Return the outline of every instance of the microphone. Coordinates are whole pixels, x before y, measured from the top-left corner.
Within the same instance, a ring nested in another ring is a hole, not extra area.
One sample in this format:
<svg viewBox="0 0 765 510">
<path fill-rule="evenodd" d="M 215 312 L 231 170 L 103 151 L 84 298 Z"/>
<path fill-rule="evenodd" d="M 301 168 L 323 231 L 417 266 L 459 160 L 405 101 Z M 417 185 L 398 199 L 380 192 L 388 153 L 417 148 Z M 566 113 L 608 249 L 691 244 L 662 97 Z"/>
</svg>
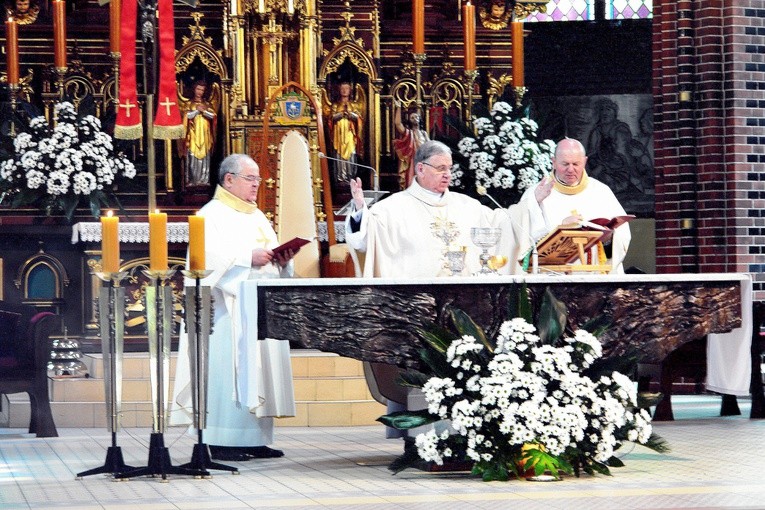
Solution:
<svg viewBox="0 0 765 510">
<path fill-rule="evenodd" d="M 531 242 L 532 250 L 531 265 L 532 263 L 532 274 L 539 274 L 539 268 L 537 244 L 533 237 L 521 225 L 520 227 L 521 231 L 526 235 Z M 476 192 L 480 195 L 488 198 L 499 208 L 504 210 L 507 214 L 513 226 L 516 226 L 507 208 L 503 207 L 494 197 L 490 195 L 484 186 L 478 185 L 476 188 Z"/>
<path fill-rule="evenodd" d="M 372 167 L 368 165 L 362 164 L 328 156 L 322 152 L 318 152 L 319 159 L 326 159 L 346 163 L 350 165 L 370 169 L 377 176 L 377 171 Z"/>
</svg>

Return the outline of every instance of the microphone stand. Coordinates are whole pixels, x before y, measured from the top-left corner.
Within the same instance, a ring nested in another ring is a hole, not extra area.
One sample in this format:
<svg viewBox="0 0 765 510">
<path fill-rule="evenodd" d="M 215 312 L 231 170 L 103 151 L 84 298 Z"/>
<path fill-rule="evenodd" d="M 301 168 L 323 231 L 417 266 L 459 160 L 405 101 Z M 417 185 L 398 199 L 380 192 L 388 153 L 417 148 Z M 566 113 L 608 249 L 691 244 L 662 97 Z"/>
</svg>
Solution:
<svg viewBox="0 0 765 510">
<path fill-rule="evenodd" d="M 379 183 L 377 181 L 377 171 L 371 166 L 359 163 L 349 161 L 338 158 L 328 156 L 322 152 L 319 152 L 318 155 L 320 159 L 325 159 L 348 164 L 354 166 L 368 169 L 372 171 L 375 178 L 375 191 L 377 191 L 379 187 Z"/>
</svg>

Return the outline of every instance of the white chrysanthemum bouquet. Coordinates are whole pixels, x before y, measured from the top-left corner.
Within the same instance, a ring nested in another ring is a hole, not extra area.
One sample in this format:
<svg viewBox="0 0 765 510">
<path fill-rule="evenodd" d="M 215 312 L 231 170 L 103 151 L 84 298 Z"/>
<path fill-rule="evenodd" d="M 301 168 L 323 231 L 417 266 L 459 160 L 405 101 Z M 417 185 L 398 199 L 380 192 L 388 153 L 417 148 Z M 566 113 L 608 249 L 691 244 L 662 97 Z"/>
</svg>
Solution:
<svg viewBox="0 0 765 510">
<path fill-rule="evenodd" d="M 553 141 L 539 139 L 537 122 L 529 118 L 516 116 L 511 105 L 507 102 L 499 101 L 493 105 L 488 117 L 473 118 L 473 136 L 462 137 L 457 146 L 460 168 L 452 174 L 452 184 L 455 189 L 471 194 L 476 187 L 483 187 L 505 207 L 517 202 L 524 191 L 538 182 L 552 169 Z"/>
<path fill-rule="evenodd" d="M 71 221 L 76 208 L 83 200 L 87 200 L 94 218 L 99 216 L 101 207 L 110 205 L 108 193 L 112 190 L 116 180 L 121 177 L 131 179 L 137 174 L 133 163 L 121 153 L 115 153 L 111 136 L 101 131 L 101 121 L 90 114 L 78 119 L 74 106 L 68 102 L 62 102 L 55 105 L 55 125 L 51 128 L 44 116 L 35 117 L 29 122 L 28 131 L 20 133 L 14 139 L 14 157 L 0 163 L 0 191 L 12 196 L 12 207 L 31 206 L 38 207 L 48 215 L 59 212 L 64 214 Z"/>
<path fill-rule="evenodd" d="M 547 291 L 540 309 L 539 330 L 524 318 L 514 318 L 502 323 L 495 340 L 488 339 L 480 328 L 461 311 L 453 310 L 452 316 L 458 335 L 450 335 L 443 331 L 423 331 L 423 359 L 432 373 L 406 372 L 404 381 L 423 390 L 428 406 L 427 410 L 393 413 L 380 419 L 385 425 L 406 429 L 447 419 L 451 430 L 438 431 L 434 429 L 415 437 L 418 459 L 442 465 L 445 461 L 471 461 L 474 474 L 481 474 L 485 480 L 508 480 L 511 474 L 519 477 L 527 474 L 560 476 L 561 472 L 609 473 L 609 467 L 622 465 L 614 451 L 625 441 L 640 443 L 658 451 L 667 451 L 666 443 L 652 434 L 651 419 L 647 411 L 638 407 L 636 384 L 621 373 L 596 365 L 602 357 L 601 344 L 595 336 L 583 329 L 567 332 L 565 306 Z M 391 467 L 395 472 L 412 464 L 402 461 Z"/>
</svg>

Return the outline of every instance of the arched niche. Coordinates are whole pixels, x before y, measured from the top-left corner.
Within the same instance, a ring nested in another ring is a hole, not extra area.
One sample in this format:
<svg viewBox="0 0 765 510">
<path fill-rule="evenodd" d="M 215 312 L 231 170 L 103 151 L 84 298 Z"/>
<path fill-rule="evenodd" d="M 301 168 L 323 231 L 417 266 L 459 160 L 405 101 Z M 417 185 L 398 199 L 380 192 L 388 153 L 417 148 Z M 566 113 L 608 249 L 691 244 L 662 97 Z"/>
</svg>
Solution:
<svg viewBox="0 0 765 510">
<path fill-rule="evenodd" d="M 64 303 L 64 290 L 71 282 L 64 266 L 59 259 L 47 253 L 41 248 L 39 252 L 25 260 L 19 268 L 14 281 L 15 287 L 21 291 L 21 303 L 32 305 L 40 311 L 49 311 L 59 314 Z"/>
</svg>

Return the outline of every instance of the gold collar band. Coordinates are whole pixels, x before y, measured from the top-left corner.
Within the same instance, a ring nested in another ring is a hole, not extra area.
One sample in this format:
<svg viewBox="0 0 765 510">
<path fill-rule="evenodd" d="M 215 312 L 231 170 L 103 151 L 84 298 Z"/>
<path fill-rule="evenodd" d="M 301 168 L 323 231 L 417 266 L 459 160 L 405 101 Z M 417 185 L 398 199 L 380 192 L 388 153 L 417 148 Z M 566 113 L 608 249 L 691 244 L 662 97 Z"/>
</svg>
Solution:
<svg viewBox="0 0 765 510">
<path fill-rule="evenodd" d="M 584 170 L 581 178 L 579 183 L 571 186 L 565 184 L 558 180 L 557 176 L 554 177 L 554 186 L 555 190 L 563 194 L 568 195 L 574 195 L 579 193 L 585 189 L 588 183 L 588 176 L 586 170 Z"/>
<path fill-rule="evenodd" d="M 257 204 L 248 202 L 241 199 L 225 189 L 222 186 L 218 185 L 215 192 L 214 199 L 219 200 L 226 205 L 239 212 L 250 214 L 257 210 Z"/>
</svg>

